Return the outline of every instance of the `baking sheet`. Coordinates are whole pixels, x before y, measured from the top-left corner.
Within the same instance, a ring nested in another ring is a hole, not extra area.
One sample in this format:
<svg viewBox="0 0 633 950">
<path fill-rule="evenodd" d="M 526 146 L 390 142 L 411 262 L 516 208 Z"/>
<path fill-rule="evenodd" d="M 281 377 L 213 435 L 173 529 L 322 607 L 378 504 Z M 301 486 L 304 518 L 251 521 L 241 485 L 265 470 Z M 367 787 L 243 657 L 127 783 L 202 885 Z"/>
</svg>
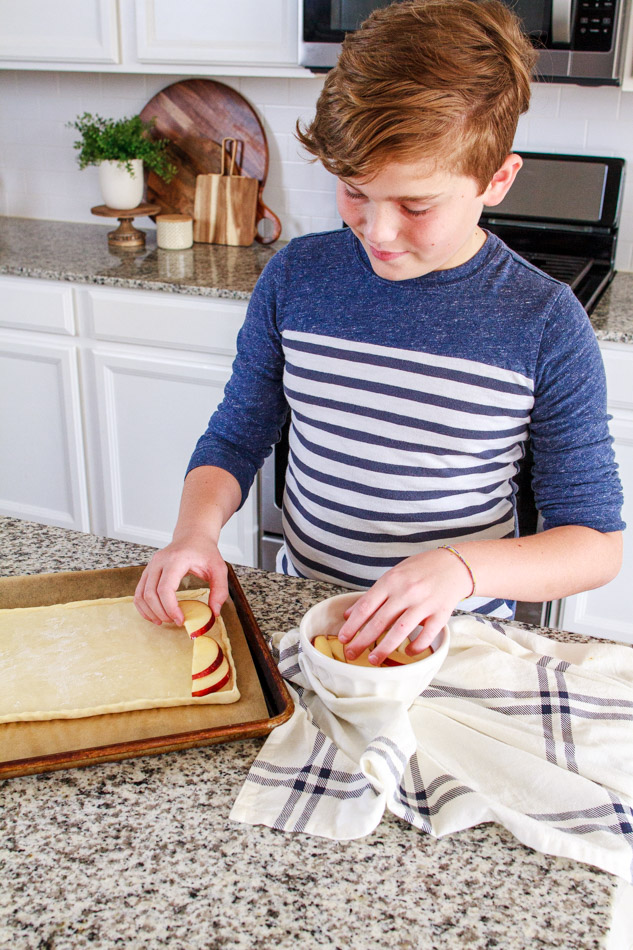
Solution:
<svg viewBox="0 0 633 950">
<path fill-rule="evenodd" d="M 230 597 L 222 609 L 222 615 L 230 638 L 241 698 L 234 704 L 173 707 L 88 717 L 82 719 L 8 723 L 0 725 L 0 778 L 108 761 L 266 734 L 292 714 L 292 702 L 269 652 L 233 571 L 229 568 Z M 144 566 L 109 570 L 64 573 L 0 579 L 0 607 L 32 606 L 132 594 Z M 199 578 L 188 576 L 180 586 L 184 590 L 206 586 Z"/>
</svg>

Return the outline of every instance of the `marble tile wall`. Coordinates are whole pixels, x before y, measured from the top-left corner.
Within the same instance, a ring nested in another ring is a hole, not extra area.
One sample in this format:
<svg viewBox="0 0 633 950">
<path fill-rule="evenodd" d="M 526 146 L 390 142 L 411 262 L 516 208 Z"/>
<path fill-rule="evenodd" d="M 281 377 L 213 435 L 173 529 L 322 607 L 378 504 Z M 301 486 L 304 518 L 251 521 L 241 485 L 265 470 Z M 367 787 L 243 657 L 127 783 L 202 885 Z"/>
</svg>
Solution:
<svg viewBox="0 0 633 950">
<path fill-rule="evenodd" d="M 160 89 L 182 77 L 175 76 L 0 70 L 0 214 L 81 222 L 96 222 L 89 208 L 100 201 L 96 168 L 79 171 L 72 145 L 74 134 L 65 124 L 84 110 L 114 117 L 135 114 Z M 284 239 L 340 225 L 334 198 L 334 180 L 320 166 L 307 163 L 293 135 L 296 119 L 311 116 L 323 78 L 246 78 L 223 77 L 218 80 L 239 90 L 257 110 L 266 130 L 270 152 L 270 169 L 264 200 L 282 219 Z M 535 84 L 530 112 L 520 120 L 515 147 L 531 150 L 619 156 L 633 162 L 633 93 L 610 87 L 586 87 L 552 84 Z M 624 196 L 617 264 L 618 270 L 633 271 L 633 178 L 629 174 Z"/>
</svg>

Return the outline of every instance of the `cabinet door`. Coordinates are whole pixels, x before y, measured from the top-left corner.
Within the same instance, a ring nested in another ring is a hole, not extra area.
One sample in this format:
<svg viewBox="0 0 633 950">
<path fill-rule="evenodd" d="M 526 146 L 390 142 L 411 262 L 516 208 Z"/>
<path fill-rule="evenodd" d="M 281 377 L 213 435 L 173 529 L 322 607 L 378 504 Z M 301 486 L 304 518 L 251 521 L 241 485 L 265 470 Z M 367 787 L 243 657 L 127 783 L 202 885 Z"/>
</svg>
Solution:
<svg viewBox="0 0 633 950">
<path fill-rule="evenodd" d="M 206 0 L 180 0 L 179 4 L 170 0 L 136 0 L 137 24 L 137 53 L 139 61 L 148 63 L 193 64 L 297 64 L 297 6 L 295 0 L 232 0 L 232 2 L 210 3 Z"/>
<path fill-rule="evenodd" d="M 46 332 L 67 336 L 75 335 L 75 325 L 72 294 L 73 290 L 70 284 L 64 285 L 57 281 L 7 276 L 1 276 L 0 281 L 0 327 Z"/>
<path fill-rule="evenodd" d="M 83 531 L 90 530 L 86 490 L 76 350 L 71 343 L 27 342 L 16 335 L 1 334 L 0 342 L 0 508 L 2 514 Z"/>
<path fill-rule="evenodd" d="M 210 415 L 221 400 L 224 387 L 230 375 L 230 359 L 201 363 L 160 356 L 147 357 L 112 350 L 96 349 L 93 353 L 86 353 L 86 373 L 92 377 L 96 406 L 89 428 L 98 429 L 98 441 L 89 448 L 91 480 L 96 483 L 102 477 L 101 505 L 94 508 L 95 531 L 111 537 L 161 547 L 170 541 L 176 520 L 185 471 L 196 441 L 205 429 Z M 253 491 L 246 503 L 223 529 L 219 548 L 226 561 L 256 566 L 257 529 L 255 500 Z"/>
<path fill-rule="evenodd" d="M 119 53 L 117 9 L 117 0 L 63 0 L 62 4 L 44 0 L 0 0 L 0 59 L 8 61 L 119 63 Z"/>
</svg>

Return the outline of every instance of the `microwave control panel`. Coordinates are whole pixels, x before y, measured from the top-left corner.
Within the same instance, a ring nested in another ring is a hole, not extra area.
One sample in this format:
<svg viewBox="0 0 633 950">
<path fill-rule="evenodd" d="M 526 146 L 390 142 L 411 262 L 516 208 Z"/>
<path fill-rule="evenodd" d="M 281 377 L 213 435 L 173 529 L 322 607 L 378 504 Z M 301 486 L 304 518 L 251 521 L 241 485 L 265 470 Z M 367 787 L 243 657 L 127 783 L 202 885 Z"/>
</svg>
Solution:
<svg viewBox="0 0 633 950">
<path fill-rule="evenodd" d="M 609 52 L 613 46 L 616 0 L 580 0 L 577 6 L 576 21 L 574 32 L 573 49 L 581 51 Z"/>
</svg>

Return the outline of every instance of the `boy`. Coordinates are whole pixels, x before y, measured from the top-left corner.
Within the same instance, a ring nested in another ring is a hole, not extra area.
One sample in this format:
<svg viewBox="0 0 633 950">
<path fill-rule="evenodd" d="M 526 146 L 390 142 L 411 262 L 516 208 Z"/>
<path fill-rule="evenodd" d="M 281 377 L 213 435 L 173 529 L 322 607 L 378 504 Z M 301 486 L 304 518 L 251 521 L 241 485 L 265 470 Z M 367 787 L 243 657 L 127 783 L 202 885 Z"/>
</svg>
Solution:
<svg viewBox="0 0 633 950">
<path fill-rule="evenodd" d="M 351 659 L 387 630 L 369 660 L 378 664 L 420 624 L 424 629 L 407 650 L 418 653 L 430 643 L 456 607 L 511 618 L 515 600 L 550 600 L 604 584 L 616 575 L 621 562 L 621 495 L 607 425 L 604 373 L 595 337 L 585 313 L 569 288 L 533 268 L 477 224 L 483 208 L 501 202 L 522 164 L 511 150 L 519 115 L 528 108 L 533 51 L 510 11 L 496 0 L 413 0 L 378 10 L 346 40 L 337 66 L 327 76 L 312 125 L 297 134 L 306 148 L 336 176 L 338 208 L 348 229 L 296 239 L 272 258 L 256 286 L 239 340 L 232 380 L 190 462 L 173 542 L 152 559 L 139 584 L 135 604 L 153 623 L 181 619 L 174 592 L 187 570 L 210 581 L 210 604 L 217 612 L 226 596 L 226 570 L 216 546 L 221 527 L 241 503 L 291 408 L 290 453 L 284 501 L 284 548 L 279 566 L 287 572 L 365 590 L 339 634 Z M 530 437 L 534 456 L 534 492 L 546 529 L 533 537 L 516 538 L 513 478 Z"/>
</svg>

